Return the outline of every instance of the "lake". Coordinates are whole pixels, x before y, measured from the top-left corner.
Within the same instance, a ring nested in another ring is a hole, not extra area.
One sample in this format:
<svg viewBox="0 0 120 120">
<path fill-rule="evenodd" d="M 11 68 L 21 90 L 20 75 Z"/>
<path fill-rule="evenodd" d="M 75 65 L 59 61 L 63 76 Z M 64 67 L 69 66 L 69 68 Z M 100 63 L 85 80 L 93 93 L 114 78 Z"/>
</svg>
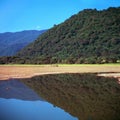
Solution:
<svg viewBox="0 0 120 120">
<path fill-rule="evenodd" d="M 0 120 L 78 120 L 78 119 L 72 116 L 68 113 L 66 112 L 62 109 L 54 105 L 39 97 L 33 90 L 29 88 L 25 85 L 19 81 L 17 80 L 11 80 L 7 81 L 0 81 Z"/>
<path fill-rule="evenodd" d="M 0 116 L 0 120 L 119 120 L 120 118 L 120 84 L 118 84 L 117 79 L 112 78 L 108 78 L 97 76 L 95 75 L 97 74 L 91 74 L 85 73 L 87 74 L 66 74 L 46 75 L 33 77 L 28 79 L 12 80 L 4 81 L 0 81 Z"/>
</svg>

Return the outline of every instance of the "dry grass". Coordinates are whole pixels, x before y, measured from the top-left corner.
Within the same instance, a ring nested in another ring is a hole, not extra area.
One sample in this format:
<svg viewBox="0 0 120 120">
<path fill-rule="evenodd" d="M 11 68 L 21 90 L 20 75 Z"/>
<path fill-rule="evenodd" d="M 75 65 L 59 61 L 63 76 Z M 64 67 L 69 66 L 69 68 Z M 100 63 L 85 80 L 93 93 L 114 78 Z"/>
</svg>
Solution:
<svg viewBox="0 0 120 120">
<path fill-rule="evenodd" d="M 94 73 L 98 72 L 99 73 L 104 72 L 102 73 L 106 72 L 113 73 L 113 72 L 115 73 L 119 73 L 118 76 L 119 78 L 120 76 L 120 65 L 81 65 L 71 66 L 73 65 L 66 66 L 62 65 L 64 66 L 48 65 L 38 66 L 28 65 L 30 66 L 25 65 L 21 66 L 22 65 L 11 65 L 7 66 L 0 66 L 0 80 L 6 80 L 12 78 L 28 78 L 38 75 L 50 74 L 65 73 Z"/>
</svg>

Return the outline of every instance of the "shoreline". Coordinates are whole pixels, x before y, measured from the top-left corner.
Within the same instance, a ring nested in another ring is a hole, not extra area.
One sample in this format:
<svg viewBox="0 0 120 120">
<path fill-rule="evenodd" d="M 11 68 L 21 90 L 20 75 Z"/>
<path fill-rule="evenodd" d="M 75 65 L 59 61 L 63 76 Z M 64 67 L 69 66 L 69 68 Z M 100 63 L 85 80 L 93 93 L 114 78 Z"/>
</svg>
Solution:
<svg viewBox="0 0 120 120">
<path fill-rule="evenodd" d="M 50 74 L 54 74 L 71 73 L 98 73 L 98 76 L 111 77 L 118 78 L 119 84 L 120 82 L 120 65 L 111 65 L 107 64 L 109 65 L 62 65 L 64 66 L 60 65 L 39 65 L 41 66 L 35 65 L 0 65 L 0 80 L 18 79 L 23 78 L 30 78 L 34 76 Z"/>
</svg>

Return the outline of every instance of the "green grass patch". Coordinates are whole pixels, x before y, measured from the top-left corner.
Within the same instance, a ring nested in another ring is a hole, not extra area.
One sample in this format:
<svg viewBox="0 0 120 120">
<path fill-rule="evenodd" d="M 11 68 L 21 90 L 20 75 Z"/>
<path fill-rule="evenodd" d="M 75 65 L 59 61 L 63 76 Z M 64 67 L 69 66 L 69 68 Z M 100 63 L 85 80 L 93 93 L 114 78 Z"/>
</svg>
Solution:
<svg viewBox="0 0 120 120">
<path fill-rule="evenodd" d="M 60 65 L 60 67 L 64 66 L 62 67 L 67 66 L 120 66 L 120 63 L 110 63 L 106 64 L 0 64 L 0 66 L 55 66 L 59 67 Z"/>
</svg>

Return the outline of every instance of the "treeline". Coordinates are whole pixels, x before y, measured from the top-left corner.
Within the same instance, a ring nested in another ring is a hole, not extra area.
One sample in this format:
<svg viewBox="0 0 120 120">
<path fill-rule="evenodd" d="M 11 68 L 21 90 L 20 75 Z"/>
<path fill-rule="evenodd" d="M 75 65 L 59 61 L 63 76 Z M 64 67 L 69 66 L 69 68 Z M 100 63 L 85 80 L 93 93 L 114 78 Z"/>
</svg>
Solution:
<svg viewBox="0 0 120 120">
<path fill-rule="evenodd" d="M 9 57 L 0 57 L 0 64 L 98 64 L 113 63 L 120 63 L 120 61 L 115 58 L 111 56 L 111 58 L 109 57 L 110 58 L 105 57 L 107 58 L 96 57 L 95 59 L 95 57 L 85 58 L 77 58 L 79 59 L 74 58 L 70 57 L 72 58 L 63 59 L 59 59 L 54 57 L 49 58 L 51 57 L 45 57 L 33 58 L 25 57 L 25 58 L 13 56 L 11 58 L 11 56 Z"/>
</svg>

